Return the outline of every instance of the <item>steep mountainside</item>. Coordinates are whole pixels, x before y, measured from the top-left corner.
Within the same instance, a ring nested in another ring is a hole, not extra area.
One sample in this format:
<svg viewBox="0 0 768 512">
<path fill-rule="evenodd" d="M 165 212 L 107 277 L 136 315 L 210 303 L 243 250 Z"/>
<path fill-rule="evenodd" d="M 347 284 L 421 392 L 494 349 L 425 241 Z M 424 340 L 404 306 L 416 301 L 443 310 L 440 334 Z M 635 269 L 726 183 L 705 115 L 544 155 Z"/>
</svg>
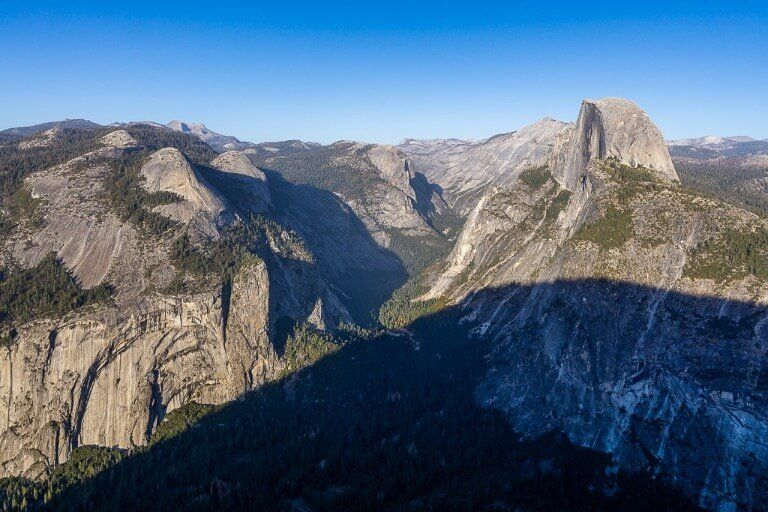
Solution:
<svg viewBox="0 0 768 512">
<path fill-rule="evenodd" d="M 252 163 L 244 153 L 236 151 L 226 151 L 211 162 L 211 166 L 216 169 L 231 174 L 230 180 L 237 184 L 238 188 L 237 194 L 240 204 L 249 211 L 260 213 L 269 210 L 272 205 L 266 175 Z"/>
<path fill-rule="evenodd" d="M 350 317 L 335 287 L 324 279 L 313 254 L 295 233 L 238 205 L 239 198 L 227 196 L 226 190 L 241 189 L 246 178 L 262 190 L 253 202 L 262 211 L 267 193 L 264 176 L 237 155 L 218 155 L 208 146 L 186 136 L 144 125 L 122 129 L 60 130 L 55 140 L 25 139 L 2 151 L 4 188 L 13 192 L 3 198 L 2 227 L 5 234 L 0 252 L 4 266 L 0 290 L 3 301 L 0 317 L 0 339 L 3 345 L 0 378 L 0 458 L 3 474 L 41 475 L 49 464 L 63 463 L 77 446 L 92 444 L 127 447 L 144 444 L 165 414 L 189 402 L 222 403 L 276 376 L 285 367 L 284 344 L 290 325 L 304 323 L 330 329 Z M 24 296 L 25 308 L 14 307 Z M 53 265 L 58 274 L 43 271 Z M 31 143 L 46 140 L 46 147 Z"/>
<path fill-rule="evenodd" d="M 607 98 L 599 101 L 585 100 L 582 104 L 576 124 L 568 127 L 559 133 L 550 162 L 553 175 L 558 182 L 570 191 L 585 183 L 585 173 L 591 161 L 598 159 L 615 158 L 632 166 L 642 165 L 655 171 L 658 177 L 676 181 L 678 178 L 661 134 L 645 113 L 630 101 L 619 98 Z"/>
<path fill-rule="evenodd" d="M 376 315 L 377 309 L 407 277 L 409 273 L 433 261 L 447 250 L 451 233 L 445 228 L 438 234 L 441 219 L 451 221 L 450 212 L 428 182 L 410 168 L 405 158 L 392 147 L 344 143 L 328 146 L 298 141 L 284 141 L 255 144 L 241 152 L 227 151 L 213 162 L 219 169 L 239 174 L 242 182 L 233 186 L 220 183 L 202 169 L 204 175 L 227 193 L 227 197 L 241 208 L 258 212 L 266 208 L 275 219 L 298 233 L 309 246 L 323 272 L 323 276 L 334 284 L 356 321 L 367 326 Z"/>
<path fill-rule="evenodd" d="M 238 149 L 256 166 L 262 168 L 259 172 L 276 173 L 271 186 L 281 190 L 275 195 L 282 203 L 275 206 L 287 215 L 281 220 L 324 247 L 323 253 L 332 255 L 329 260 L 346 257 L 334 250 L 333 231 L 350 231 L 349 222 L 340 217 L 325 219 L 320 216 L 310 218 L 306 214 L 329 208 L 338 210 L 338 205 L 331 205 L 332 199 L 322 194 L 324 190 L 336 196 L 363 224 L 350 229 L 355 232 L 361 226 L 382 249 L 391 251 L 395 259 L 401 259 L 409 273 L 420 269 L 446 252 L 459 225 L 458 220 L 443 199 L 440 188 L 422 174 L 419 168 L 394 146 L 341 141 L 327 146 L 316 143 L 293 140 L 276 142 L 248 143 L 212 132 L 202 125 L 172 121 L 167 126 L 171 129 L 192 135 L 210 144 L 219 151 Z M 390 262 L 391 271 L 386 288 L 390 289 L 404 279 L 403 272 L 394 269 L 394 263 Z M 359 252 L 357 248 L 347 246 L 344 251 Z M 312 225 L 323 222 L 320 230 Z M 386 298 L 388 291 L 380 296 Z"/>
<path fill-rule="evenodd" d="M 561 429 L 577 444 L 611 452 L 624 467 L 648 467 L 681 484 L 705 506 L 729 511 L 737 507 L 767 508 L 766 463 L 768 348 L 764 303 L 768 297 L 768 222 L 739 208 L 700 196 L 679 186 L 658 132 L 644 115 L 632 113 L 622 124 L 613 112 L 626 113 L 624 101 L 584 102 L 575 130 L 556 148 L 548 166 L 523 171 L 511 186 L 490 188 L 471 213 L 449 258 L 429 269 L 409 290 L 418 301 L 405 307 L 414 311 L 458 304 L 467 320 L 477 323 L 476 337 L 495 340 L 485 381 L 476 389 L 479 402 L 504 412 L 518 431 L 533 437 L 552 429 Z"/>
<path fill-rule="evenodd" d="M 651 474 L 625 472 L 611 461 L 610 455 L 572 445 L 562 434 L 549 433 L 534 441 L 521 439 L 499 411 L 479 406 L 473 395 L 490 344 L 466 337 L 470 323 L 457 324 L 457 311 L 450 308 L 410 325 L 408 331 L 354 336 L 311 366 L 265 386 L 237 401 L 215 410 L 197 404 L 171 413 L 152 437 L 151 446 L 127 456 L 113 450 L 81 448 L 44 483 L 14 481 L 16 486 L 5 486 L 9 494 L 27 497 L 33 503 L 36 496 L 49 496 L 45 510 L 253 510 L 255 503 L 262 510 L 400 511 L 405 510 L 591 510 L 634 512 L 699 511 L 689 500 Z M 87 471 L 100 472 L 93 478 Z"/>
<path fill-rule="evenodd" d="M 399 147 L 431 181 L 442 187 L 448 201 L 463 215 L 470 211 L 486 187 L 493 185 L 506 186 L 513 182 L 522 170 L 546 163 L 559 133 L 567 128 L 567 124 L 548 117 L 515 132 L 499 135 L 477 142 L 462 141 L 454 139 L 442 140 L 419 140 L 407 139 Z"/>
<path fill-rule="evenodd" d="M 447 249 L 456 224 L 438 189 L 426 179 L 406 156 L 395 147 L 342 141 L 326 146 L 288 143 L 270 146 L 274 151 L 261 147 L 261 151 L 248 150 L 244 151 L 257 166 L 277 173 L 287 182 L 330 192 L 342 200 L 358 217 L 371 237 L 381 246 L 394 252 L 411 271 L 430 263 Z"/>
</svg>

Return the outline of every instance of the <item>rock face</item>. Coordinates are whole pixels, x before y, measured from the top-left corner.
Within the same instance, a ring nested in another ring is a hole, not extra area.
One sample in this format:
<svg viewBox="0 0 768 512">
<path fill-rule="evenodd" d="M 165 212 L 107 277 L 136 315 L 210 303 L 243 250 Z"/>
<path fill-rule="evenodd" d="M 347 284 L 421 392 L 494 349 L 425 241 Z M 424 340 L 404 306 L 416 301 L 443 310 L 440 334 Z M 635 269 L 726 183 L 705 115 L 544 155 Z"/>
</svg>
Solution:
<svg viewBox="0 0 768 512">
<path fill-rule="evenodd" d="M 119 148 L 128 148 L 138 146 L 134 138 L 125 130 L 120 129 L 109 133 L 101 139 L 102 143 L 108 146 Z"/>
<path fill-rule="evenodd" d="M 275 151 L 267 151 L 262 144 L 258 151 L 245 151 L 257 166 L 279 172 L 284 180 L 304 188 L 302 195 L 307 196 L 313 188 L 316 196 L 321 196 L 324 191 L 331 192 L 349 207 L 372 239 L 382 247 L 393 251 L 404 260 L 410 258 L 405 252 L 423 248 L 428 251 L 445 245 L 445 236 L 433 227 L 433 220 L 449 210 L 436 187 L 427 181 L 404 153 L 392 146 L 341 141 L 327 146 L 287 143 L 269 145 Z"/>
<path fill-rule="evenodd" d="M 39 133 L 36 133 L 34 138 L 32 138 L 22 141 L 19 145 L 19 149 L 25 149 L 42 148 L 50 145 L 56 142 L 61 133 L 61 128 L 58 127 L 54 127 Z"/>
<path fill-rule="evenodd" d="M 0 409 L 0 450 L 3 474 L 39 475 L 48 465 L 63 462 L 74 447 L 89 444 L 129 447 L 144 444 L 155 427 L 166 413 L 188 402 L 219 403 L 235 398 L 247 390 L 275 376 L 283 366 L 268 337 L 269 299 L 270 287 L 265 264 L 260 263 L 245 270 L 234 280 L 229 299 L 219 291 L 186 297 L 155 297 L 146 300 L 127 317 L 112 310 L 97 309 L 55 320 L 39 321 L 25 327 L 11 350 L 3 350 L 0 389 L 3 405 Z"/>
<path fill-rule="evenodd" d="M 768 309 L 768 274 L 733 261 L 728 240 L 741 233 L 749 240 L 768 229 L 767 221 L 733 206 L 701 197 L 678 186 L 667 155 L 657 155 L 658 132 L 626 101 L 585 102 L 577 124 L 562 134 L 551 160 L 559 171 L 525 171 L 508 187 L 490 187 L 473 209 L 450 256 L 420 279 L 429 291 L 421 297 L 461 305 L 477 336 L 495 340 L 487 375 L 475 393 L 480 403 L 504 411 L 517 431 L 533 438 L 553 429 L 562 430 L 576 443 L 612 453 L 616 463 L 635 470 L 646 467 L 682 486 L 705 507 L 719 510 L 766 509 L 768 406 L 765 383 L 768 367 Z M 649 134 L 649 141 L 620 133 L 620 118 L 608 113 L 617 103 L 629 117 L 622 125 L 635 134 Z M 755 237 L 746 242 L 754 251 L 765 251 Z M 587 173 L 587 184 L 579 186 L 579 173 Z"/>
<path fill-rule="evenodd" d="M 411 183 L 415 176 L 411 169 L 411 165 L 401 152 L 397 150 L 394 146 L 386 145 L 376 145 L 368 150 L 367 154 L 373 164 L 378 170 L 380 175 L 398 189 L 415 202 L 417 200 L 415 191 L 412 187 Z"/>
<path fill-rule="evenodd" d="M 141 174 L 146 180 L 142 185 L 150 192 L 169 192 L 182 197 L 182 201 L 156 207 L 157 212 L 185 224 L 191 224 L 209 237 L 214 237 L 218 229 L 230 221 L 232 216 L 228 214 L 226 200 L 214 189 L 210 186 L 184 154 L 174 148 L 165 148 L 154 153 L 141 169 Z"/>
<path fill-rule="evenodd" d="M 699 276 L 694 270 L 702 255 L 696 248 L 744 229 L 767 229 L 765 221 L 732 207 L 694 196 L 660 180 L 643 184 L 626 205 L 627 184 L 613 178 L 621 172 L 593 168 L 591 191 L 569 194 L 566 204 L 557 206 L 563 190 L 552 177 L 537 192 L 489 193 L 472 213 L 455 251 L 426 299 L 450 297 L 464 305 L 467 319 L 477 323 L 476 335 L 496 340 L 489 371 L 476 396 L 481 403 L 504 411 L 517 430 L 533 438 L 551 429 L 563 430 L 575 443 L 612 453 L 617 463 L 633 469 L 648 467 L 666 474 L 707 507 L 728 510 L 737 505 L 765 509 L 767 452 L 763 440 L 768 430 L 768 405 L 762 376 L 768 369 L 768 311 L 764 306 L 768 293 L 767 277 L 739 273 L 722 282 Z"/>
<path fill-rule="evenodd" d="M 403 260 L 410 245 L 436 253 L 452 241 L 439 226 L 449 208 L 443 192 L 464 220 L 453 247 L 415 278 L 413 300 L 451 305 L 461 311 L 474 336 L 491 341 L 487 368 L 474 392 L 478 403 L 501 411 L 520 434 L 532 438 L 559 429 L 575 443 L 612 453 L 616 463 L 634 471 L 647 470 L 682 487 L 705 507 L 724 511 L 768 509 L 768 271 L 768 220 L 682 188 L 659 130 L 636 105 L 623 99 L 585 100 L 575 125 L 546 119 L 517 131 L 478 142 L 408 140 L 398 147 L 341 141 L 327 146 L 290 141 L 255 145 L 195 164 L 176 148 L 153 152 L 141 169 L 145 191 L 175 193 L 181 200 L 153 207 L 155 212 L 179 221 L 179 231 L 151 237 L 111 208 L 105 199 L 109 162 L 141 149 L 125 130 L 116 130 L 102 138 L 97 150 L 25 177 L 31 208 L 0 242 L 0 260 L 30 267 L 53 250 L 86 288 L 107 282 L 115 285 L 114 301 L 19 325 L 14 342 L 0 347 L 0 475 L 38 475 L 82 444 L 141 445 L 166 413 L 192 400 L 219 404 L 274 378 L 285 367 L 277 332 L 285 322 L 306 322 L 327 330 L 371 309 L 370 293 L 388 293 L 405 281 Z M 230 277 L 208 275 L 195 278 L 195 291 L 173 292 L 171 285 L 181 274 L 170 252 L 181 232 L 200 234 L 203 240 L 218 239 L 256 212 L 264 232 L 253 252 Z M 171 128 L 205 138 L 208 129 L 179 123 Z M 34 143 L 59 144 L 62 132 L 34 137 Z"/>
<path fill-rule="evenodd" d="M 44 222 L 37 222 L 32 218 L 28 218 L 15 230 L 7 235 L 3 248 L 17 261 L 26 266 L 33 266 L 52 250 L 67 262 L 69 268 L 85 287 L 95 286 L 104 280 L 111 269 L 133 267 L 132 262 L 138 254 L 151 259 L 155 257 L 154 244 L 147 244 L 139 249 L 134 242 L 139 238 L 134 227 L 121 221 L 115 213 L 104 208 L 103 201 L 103 191 L 99 185 L 108 171 L 107 165 L 92 163 L 101 158 L 114 158 L 117 154 L 116 149 L 107 147 L 64 164 L 40 171 L 27 178 L 26 184 L 31 194 L 40 204 L 37 209 Z"/>
<path fill-rule="evenodd" d="M 371 183 L 364 195 L 358 198 L 351 198 L 350 204 L 370 229 L 375 239 L 384 245 L 389 245 L 389 230 L 396 229 L 415 235 L 431 235 L 433 231 L 427 220 L 419 210 L 417 194 L 412 183 L 415 176 L 408 161 L 402 153 L 392 146 L 373 145 L 371 148 L 357 143 L 348 148 L 345 142 L 338 147 L 351 152 L 362 151 L 370 163 L 377 179 Z"/>
<path fill-rule="evenodd" d="M 613 157 L 632 166 L 642 165 L 652 169 L 665 179 L 679 181 L 661 133 L 642 110 L 630 101 L 618 98 L 608 98 L 596 101 L 586 99 L 583 103 L 576 123 L 559 134 L 551 159 L 551 167 L 553 175 L 566 189 L 574 190 L 584 175 L 591 160 Z"/>
</svg>

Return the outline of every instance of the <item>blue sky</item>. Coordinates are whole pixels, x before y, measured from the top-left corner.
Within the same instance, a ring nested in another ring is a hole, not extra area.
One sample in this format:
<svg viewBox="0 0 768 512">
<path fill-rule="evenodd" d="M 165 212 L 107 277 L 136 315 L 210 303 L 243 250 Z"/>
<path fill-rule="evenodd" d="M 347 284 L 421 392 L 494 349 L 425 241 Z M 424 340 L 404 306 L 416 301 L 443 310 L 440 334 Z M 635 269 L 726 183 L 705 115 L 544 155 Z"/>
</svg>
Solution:
<svg viewBox="0 0 768 512">
<path fill-rule="evenodd" d="M 630 2 L 643 5 L 621 6 L 619 2 L 391 2 L 376 4 L 360 2 L 247 2 L 122 2 L 113 6 L 95 2 L 0 2 L 0 128 L 81 116 L 101 123 L 136 120 L 203 122 L 213 130 L 254 141 L 295 138 L 324 142 L 342 139 L 396 143 L 406 137 L 447 137 L 480 138 L 515 129 L 545 116 L 574 121 L 582 98 L 628 96 L 645 109 L 669 139 L 711 134 L 768 137 L 768 2 Z"/>
</svg>

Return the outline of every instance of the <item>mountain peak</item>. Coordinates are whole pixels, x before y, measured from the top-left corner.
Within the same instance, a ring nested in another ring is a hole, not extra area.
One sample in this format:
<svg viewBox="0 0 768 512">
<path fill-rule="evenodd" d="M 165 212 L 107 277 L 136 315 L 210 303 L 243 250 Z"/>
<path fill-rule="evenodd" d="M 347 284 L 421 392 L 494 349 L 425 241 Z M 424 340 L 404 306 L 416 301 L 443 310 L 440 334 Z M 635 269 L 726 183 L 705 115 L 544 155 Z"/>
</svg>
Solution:
<svg viewBox="0 0 768 512">
<path fill-rule="evenodd" d="M 164 125 L 168 128 L 177 131 L 195 136 L 208 144 L 218 151 L 242 150 L 255 145 L 248 142 L 243 142 L 234 136 L 224 135 L 211 130 L 201 123 L 193 123 L 177 120 L 173 120 Z"/>
<path fill-rule="evenodd" d="M 211 131 L 203 124 L 199 123 L 189 123 L 182 121 L 177 120 L 173 120 L 165 125 L 169 128 L 176 131 L 180 131 L 186 133 L 191 133 L 196 135 L 200 135 L 215 134 Z"/>
<path fill-rule="evenodd" d="M 624 163 L 634 166 L 643 166 L 653 170 L 661 177 L 673 181 L 679 181 L 662 134 L 643 110 L 632 101 L 622 98 L 609 97 L 598 100 L 584 100 L 576 123 L 561 132 L 556 143 L 551 160 L 553 175 L 566 189 L 574 190 L 580 178 L 586 171 L 592 160 L 614 157 Z"/>
<path fill-rule="evenodd" d="M 193 224 L 209 237 L 217 237 L 217 226 L 224 225 L 230 218 L 225 214 L 226 202 L 215 189 L 210 186 L 183 152 L 173 147 L 166 147 L 153 153 L 141 168 L 141 174 L 145 180 L 142 185 L 149 193 L 168 192 L 178 195 L 183 201 L 157 207 L 158 212 L 184 224 Z"/>
</svg>

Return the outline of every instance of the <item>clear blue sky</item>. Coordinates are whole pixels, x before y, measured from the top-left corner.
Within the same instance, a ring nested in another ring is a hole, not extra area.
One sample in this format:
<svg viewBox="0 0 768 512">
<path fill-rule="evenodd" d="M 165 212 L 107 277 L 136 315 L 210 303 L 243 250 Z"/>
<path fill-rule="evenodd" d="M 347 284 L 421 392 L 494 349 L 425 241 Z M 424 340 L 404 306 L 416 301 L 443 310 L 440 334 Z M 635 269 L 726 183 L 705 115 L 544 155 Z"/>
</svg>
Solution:
<svg viewBox="0 0 768 512">
<path fill-rule="evenodd" d="M 180 119 L 205 123 L 210 129 L 254 141 L 294 138 L 324 142 L 345 139 L 396 143 L 406 137 L 448 137 L 479 138 L 515 129 L 544 116 L 575 120 L 581 99 L 620 95 L 637 101 L 670 139 L 708 134 L 768 136 L 768 2 L 627 2 L 523 2 L 385 2 L 375 5 L 364 2 L 329 3 L 323 2 L 124 2 L 108 7 L 99 2 L 0 1 L 0 128 L 82 116 L 98 122 Z"/>
</svg>

